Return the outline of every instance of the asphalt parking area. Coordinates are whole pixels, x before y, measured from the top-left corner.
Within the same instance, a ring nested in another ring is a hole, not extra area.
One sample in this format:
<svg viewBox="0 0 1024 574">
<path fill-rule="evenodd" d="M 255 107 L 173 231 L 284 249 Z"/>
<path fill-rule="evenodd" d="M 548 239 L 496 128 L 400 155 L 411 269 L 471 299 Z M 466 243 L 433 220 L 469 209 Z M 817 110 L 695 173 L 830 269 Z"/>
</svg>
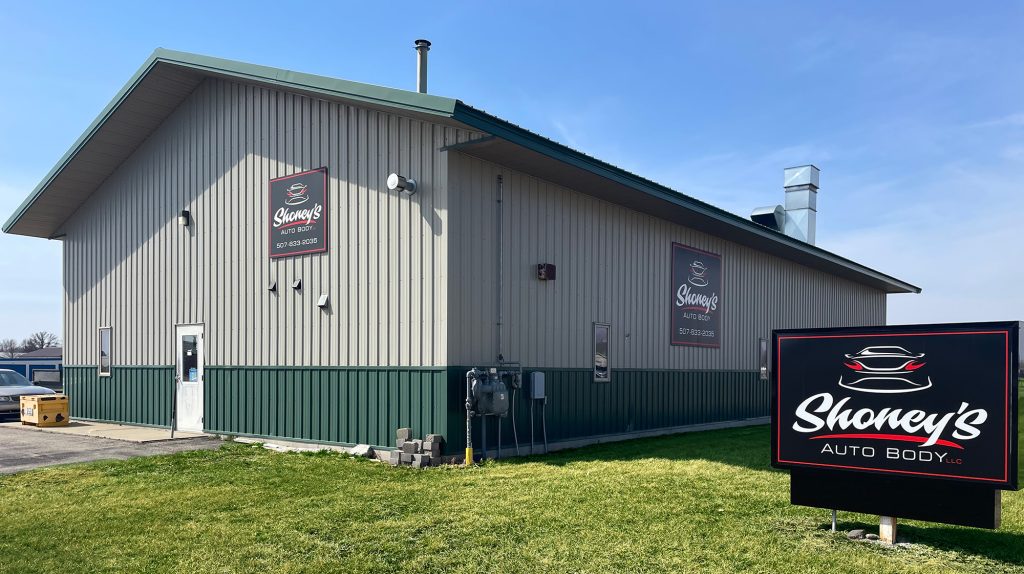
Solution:
<svg viewBox="0 0 1024 574">
<path fill-rule="evenodd" d="M 8 474 L 46 466 L 104 460 L 119 460 L 139 456 L 149 456 L 193 450 L 220 448 L 222 441 L 214 437 L 203 437 L 180 440 L 145 443 L 134 443 L 97 437 L 79 436 L 10 428 L 0 428 L 0 474 Z"/>
</svg>

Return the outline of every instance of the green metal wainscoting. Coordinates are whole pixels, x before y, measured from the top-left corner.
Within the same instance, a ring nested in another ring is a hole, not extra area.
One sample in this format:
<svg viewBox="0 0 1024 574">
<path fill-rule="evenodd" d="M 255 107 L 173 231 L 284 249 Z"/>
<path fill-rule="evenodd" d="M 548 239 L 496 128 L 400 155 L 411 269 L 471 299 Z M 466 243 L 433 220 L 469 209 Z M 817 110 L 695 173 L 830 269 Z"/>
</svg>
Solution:
<svg viewBox="0 0 1024 574">
<path fill-rule="evenodd" d="M 447 372 L 444 368 L 413 368 L 379 367 L 363 368 L 297 367 L 206 367 L 205 372 L 205 401 L 204 426 L 208 432 L 261 437 L 271 437 L 328 443 L 394 446 L 395 428 L 410 427 L 416 436 L 445 431 L 447 424 L 446 390 Z"/>
<path fill-rule="evenodd" d="M 151 426 L 167 427 L 169 423 L 171 394 L 173 389 L 174 369 L 170 366 L 146 366 L 112 367 L 110 377 L 99 377 L 97 366 L 65 366 L 64 371 L 64 389 L 69 398 L 70 413 L 72 418 L 99 420 Z"/>
<path fill-rule="evenodd" d="M 769 416 L 771 386 L 753 371 L 683 371 L 627 369 L 613 370 L 611 383 L 595 383 L 590 369 L 524 369 L 524 387 L 516 399 L 515 414 L 520 446 L 530 441 L 529 411 L 526 393 L 531 371 L 544 371 L 547 400 L 547 433 L 549 443 L 612 435 L 623 435 L 666 428 L 744 420 Z M 449 368 L 449 425 L 447 435 L 450 452 L 458 452 L 465 444 L 465 367 Z M 502 420 L 502 444 L 507 447 L 514 443 L 510 416 Z M 487 432 L 488 448 L 496 446 L 497 422 L 489 418 Z M 535 413 L 535 438 L 541 442 L 540 404 Z M 480 418 L 474 418 L 473 443 L 479 448 Z"/>
</svg>

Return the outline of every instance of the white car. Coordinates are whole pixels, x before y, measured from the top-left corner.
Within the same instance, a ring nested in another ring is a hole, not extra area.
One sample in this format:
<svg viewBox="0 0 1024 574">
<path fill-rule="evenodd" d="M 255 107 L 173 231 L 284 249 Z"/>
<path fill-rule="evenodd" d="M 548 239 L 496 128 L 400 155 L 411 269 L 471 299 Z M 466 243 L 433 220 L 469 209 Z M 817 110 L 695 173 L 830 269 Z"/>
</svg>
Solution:
<svg viewBox="0 0 1024 574">
<path fill-rule="evenodd" d="M 20 412 L 20 396 L 55 394 L 54 390 L 34 385 L 22 375 L 16 371 L 5 369 L 0 369 L 0 415 Z"/>
</svg>

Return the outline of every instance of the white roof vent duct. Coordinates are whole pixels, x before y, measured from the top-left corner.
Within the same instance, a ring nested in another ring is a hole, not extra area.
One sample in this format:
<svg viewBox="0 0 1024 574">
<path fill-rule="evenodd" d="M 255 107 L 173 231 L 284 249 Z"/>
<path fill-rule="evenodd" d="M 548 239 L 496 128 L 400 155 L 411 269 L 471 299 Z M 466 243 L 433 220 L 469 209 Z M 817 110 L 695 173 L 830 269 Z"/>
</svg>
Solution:
<svg viewBox="0 0 1024 574">
<path fill-rule="evenodd" d="M 819 178 L 820 170 L 812 165 L 805 165 L 785 169 L 784 173 L 785 205 L 785 220 L 783 232 L 788 236 L 815 245 L 816 233 L 817 194 L 819 187 Z"/>
</svg>

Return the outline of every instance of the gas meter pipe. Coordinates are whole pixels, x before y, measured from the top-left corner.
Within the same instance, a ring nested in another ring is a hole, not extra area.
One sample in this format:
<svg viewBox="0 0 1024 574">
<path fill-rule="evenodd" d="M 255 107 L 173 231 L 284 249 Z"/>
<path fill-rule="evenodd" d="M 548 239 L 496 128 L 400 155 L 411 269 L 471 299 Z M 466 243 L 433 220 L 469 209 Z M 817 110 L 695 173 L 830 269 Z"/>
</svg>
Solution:
<svg viewBox="0 0 1024 574">
<path fill-rule="evenodd" d="M 473 451 L 471 435 L 471 422 L 472 412 L 471 389 L 471 380 L 475 377 L 476 369 L 472 369 L 466 372 L 466 401 L 465 405 L 466 411 L 466 444 L 464 466 L 470 466 L 473 462 Z"/>
</svg>

